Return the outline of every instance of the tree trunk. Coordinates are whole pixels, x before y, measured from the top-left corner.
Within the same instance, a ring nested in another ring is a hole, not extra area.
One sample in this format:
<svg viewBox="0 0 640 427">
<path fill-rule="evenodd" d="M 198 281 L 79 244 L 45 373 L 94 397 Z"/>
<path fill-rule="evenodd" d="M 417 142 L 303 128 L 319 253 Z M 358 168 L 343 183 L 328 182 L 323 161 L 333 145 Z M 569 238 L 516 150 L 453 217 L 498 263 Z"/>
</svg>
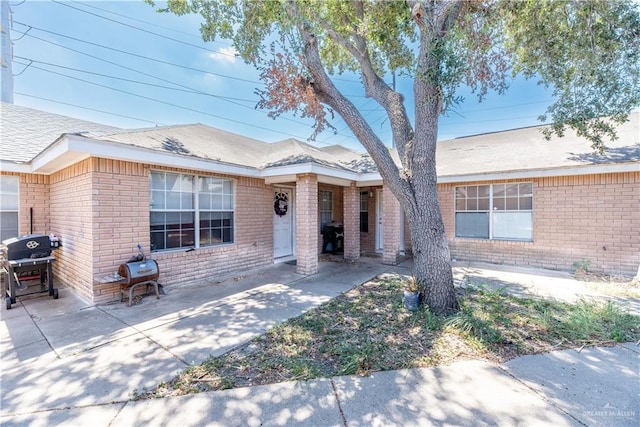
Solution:
<svg viewBox="0 0 640 427">
<path fill-rule="evenodd" d="M 334 85 L 327 74 L 319 54 L 317 40 L 309 28 L 301 24 L 299 28 L 301 37 L 305 42 L 304 54 L 306 67 L 313 78 L 312 88 L 317 99 L 334 109 L 343 119 L 374 160 L 386 186 L 390 188 L 407 214 L 412 240 L 416 278 L 425 290 L 425 301 L 434 314 L 446 314 L 457 311 L 459 307 L 455 294 L 448 246 L 438 200 L 436 166 L 437 125 L 442 103 L 441 90 L 427 78 L 426 71 L 438 66 L 433 57 L 426 54 L 429 45 L 423 32 L 420 49 L 419 72 L 414 83 L 416 126 L 413 132 L 400 94 L 392 90 L 377 74 L 366 49 L 366 43 L 361 43 L 365 48 L 360 50 L 344 41 L 361 65 L 363 81 L 366 93 L 378 101 L 387 111 L 402 164 L 402 170 L 395 164 L 388 150 L 358 110 Z M 287 10 L 292 18 L 296 18 L 298 14 L 296 3 L 289 3 Z M 428 56 L 432 62 L 427 62 Z"/>
<path fill-rule="evenodd" d="M 409 178 L 413 198 L 407 210 L 413 248 L 415 276 L 425 289 L 425 302 L 434 314 L 449 314 L 458 310 L 459 306 L 455 294 L 449 248 L 439 203 L 437 184 L 436 155 L 438 128 L 438 118 L 440 113 L 442 99 L 439 87 L 423 76 L 417 76 L 414 82 L 415 112 L 415 131 L 409 152 L 411 174 Z M 438 66 L 424 59 L 423 69 L 432 69 Z M 425 48 L 428 44 L 423 40 L 421 44 L 421 55 L 427 59 Z"/>
<path fill-rule="evenodd" d="M 455 293 L 449 248 L 441 213 L 438 196 L 435 156 L 436 137 L 433 130 L 427 131 L 418 129 L 414 138 L 422 140 L 417 146 L 426 147 L 426 151 L 434 151 L 431 155 L 423 155 L 414 156 L 414 171 L 420 171 L 419 176 L 412 176 L 413 192 L 405 195 L 413 201 L 405 209 L 410 230 L 414 261 L 414 273 L 419 283 L 425 288 L 425 302 L 433 314 L 451 314 L 459 309 Z M 417 148 L 419 153 L 424 150 Z M 432 121 L 438 121 L 436 116 Z M 431 126 L 437 127 L 437 122 Z"/>
<path fill-rule="evenodd" d="M 425 302 L 433 314 L 449 314 L 457 311 L 459 307 L 455 294 L 449 248 L 442 221 L 437 200 L 437 188 L 427 190 L 431 195 L 425 200 L 426 214 L 421 215 L 413 213 L 407 215 L 408 223 L 410 228 L 414 265 L 414 274 L 418 281 L 424 288 Z"/>
</svg>

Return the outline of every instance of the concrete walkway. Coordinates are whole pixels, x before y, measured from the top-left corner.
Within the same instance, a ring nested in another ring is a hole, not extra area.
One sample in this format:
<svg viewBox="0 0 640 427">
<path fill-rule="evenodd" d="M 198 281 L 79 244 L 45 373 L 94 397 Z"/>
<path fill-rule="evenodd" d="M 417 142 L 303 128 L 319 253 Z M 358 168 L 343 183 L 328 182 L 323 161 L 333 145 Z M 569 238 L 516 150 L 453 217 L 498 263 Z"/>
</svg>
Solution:
<svg viewBox="0 0 640 427">
<path fill-rule="evenodd" d="M 411 273 L 411 261 L 391 268 L 365 258 L 356 263 L 322 262 L 320 273 L 309 277 L 296 274 L 294 265 L 279 264 L 225 280 L 184 287 L 169 287 L 160 300 L 147 296 L 132 308 L 120 303 L 103 306 L 89 306 L 64 287 L 60 292 L 60 299 L 36 298 L 21 300 L 10 310 L 1 309 L 0 329 L 1 374 L 0 419 L 1 426 L 45 425 L 93 426 L 311 425 L 487 425 L 640 425 L 640 348 L 632 343 L 609 348 L 587 348 L 518 358 L 499 366 L 482 361 L 466 361 L 443 367 L 373 373 L 370 377 L 351 376 L 300 382 L 292 382 L 152 400 L 130 401 L 133 393 L 171 379 L 186 366 L 205 360 L 209 355 L 220 355 L 262 333 L 279 322 L 298 315 L 383 272 Z M 459 263 L 453 268 L 457 282 L 482 280 L 495 287 L 508 283 L 512 291 L 573 298 L 581 294 L 599 298 L 562 273 Z M 625 301 L 630 308 L 637 307 L 638 301 Z"/>
</svg>

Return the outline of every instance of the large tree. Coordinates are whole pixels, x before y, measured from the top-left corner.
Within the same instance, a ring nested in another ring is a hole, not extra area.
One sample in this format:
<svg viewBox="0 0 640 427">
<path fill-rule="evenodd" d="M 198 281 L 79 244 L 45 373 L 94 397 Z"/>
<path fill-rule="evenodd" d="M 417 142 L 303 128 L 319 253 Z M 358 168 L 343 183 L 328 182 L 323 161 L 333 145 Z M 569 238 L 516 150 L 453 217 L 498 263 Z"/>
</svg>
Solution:
<svg viewBox="0 0 640 427">
<path fill-rule="evenodd" d="M 439 116 L 461 100 L 455 94 L 460 85 L 468 85 L 481 99 L 490 89 L 502 93 L 508 88 L 509 79 L 519 73 L 536 79 L 553 90 L 555 100 L 542 119 L 552 121 L 550 131 L 560 136 L 568 126 L 592 141 L 594 149 L 603 151 L 607 138 L 614 137 L 614 126 L 625 121 L 630 110 L 640 104 L 640 21 L 637 3 L 630 1 L 495 0 L 475 1 L 449 0 L 405 1 L 345 0 L 169 0 L 166 10 L 177 14 L 200 13 L 204 20 L 200 30 L 205 40 L 231 39 L 240 56 L 260 69 L 265 88 L 260 90 L 260 108 L 268 109 L 273 116 L 293 111 L 315 120 L 314 135 L 329 127 L 332 112 L 339 114 L 375 162 L 385 183 L 397 198 L 407 216 L 414 258 L 414 274 L 425 290 L 425 301 L 434 313 L 447 313 L 459 309 L 454 292 L 449 249 L 437 196 L 436 155 Z M 365 95 L 372 98 L 386 111 L 400 162 L 396 165 L 386 146 L 352 102 L 336 86 L 335 76 L 344 72 L 354 72 L 360 75 Z M 414 118 L 409 117 L 403 96 L 387 84 L 385 78 L 392 72 L 413 78 Z"/>
</svg>

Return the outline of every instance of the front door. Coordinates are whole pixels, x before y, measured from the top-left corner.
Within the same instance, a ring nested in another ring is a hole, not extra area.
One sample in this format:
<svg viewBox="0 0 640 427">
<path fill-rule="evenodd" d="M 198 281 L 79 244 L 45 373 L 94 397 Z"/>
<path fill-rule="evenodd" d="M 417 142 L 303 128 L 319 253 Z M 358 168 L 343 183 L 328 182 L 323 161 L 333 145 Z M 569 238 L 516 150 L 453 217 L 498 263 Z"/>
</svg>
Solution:
<svg viewBox="0 0 640 427">
<path fill-rule="evenodd" d="M 383 221 L 383 191 L 379 189 L 376 192 L 376 252 L 382 252 L 384 244 Z"/>
<path fill-rule="evenodd" d="M 287 188 L 274 188 L 273 207 L 274 211 L 273 218 L 273 234 L 274 258 L 280 258 L 294 255 L 294 245 L 293 241 L 294 233 L 294 206 L 293 189 Z"/>
</svg>

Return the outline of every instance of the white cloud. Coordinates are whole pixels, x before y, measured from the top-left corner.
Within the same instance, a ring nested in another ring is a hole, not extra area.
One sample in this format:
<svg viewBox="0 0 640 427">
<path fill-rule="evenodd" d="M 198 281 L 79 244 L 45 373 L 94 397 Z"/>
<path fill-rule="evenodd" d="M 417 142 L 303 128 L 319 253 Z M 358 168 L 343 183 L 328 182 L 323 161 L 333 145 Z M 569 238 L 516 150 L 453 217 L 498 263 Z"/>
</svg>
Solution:
<svg viewBox="0 0 640 427">
<path fill-rule="evenodd" d="M 237 53 L 234 47 L 230 46 L 231 47 L 225 47 L 218 50 L 217 52 L 208 54 L 209 58 L 210 58 L 216 61 L 222 62 L 235 63 L 238 58 L 236 55 Z"/>
</svg>

